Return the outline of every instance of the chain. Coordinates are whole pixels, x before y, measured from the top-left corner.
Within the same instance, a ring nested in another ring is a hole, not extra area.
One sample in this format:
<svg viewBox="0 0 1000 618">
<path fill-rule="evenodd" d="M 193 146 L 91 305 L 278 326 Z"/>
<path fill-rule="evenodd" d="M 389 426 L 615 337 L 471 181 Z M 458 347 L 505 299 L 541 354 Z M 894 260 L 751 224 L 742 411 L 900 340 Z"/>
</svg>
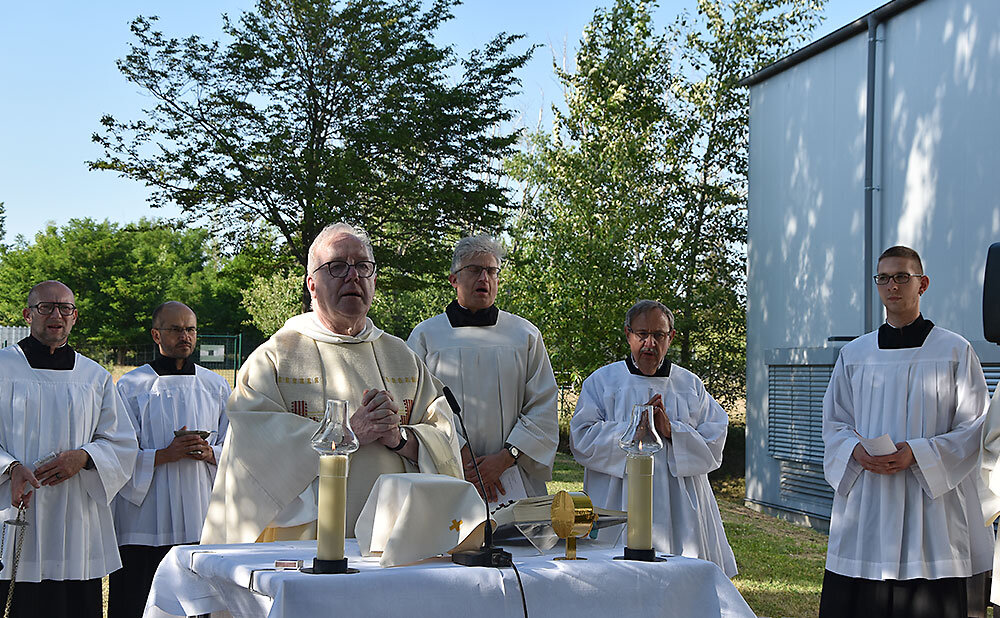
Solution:
<svg viewBox="0 0 1000 618">
<path fill-rule="evenodd" d="M 17 516 L 15 520 L 8 520 L 3 526 L 3 530 L 0 534 L 0 548 L 5 547 L 5 538 L 8 525 L 13 525 L 15 528 L 14 538 L 15 548 L 13 554 L 13 561 L 11 565 L 10 580 L 3 616 L 3 618 L 9 618 L 17 570 L 21 555 L 27 523 L 25 520 L 25 507 L 23 501 L 18 510 Z"/>
</svg>

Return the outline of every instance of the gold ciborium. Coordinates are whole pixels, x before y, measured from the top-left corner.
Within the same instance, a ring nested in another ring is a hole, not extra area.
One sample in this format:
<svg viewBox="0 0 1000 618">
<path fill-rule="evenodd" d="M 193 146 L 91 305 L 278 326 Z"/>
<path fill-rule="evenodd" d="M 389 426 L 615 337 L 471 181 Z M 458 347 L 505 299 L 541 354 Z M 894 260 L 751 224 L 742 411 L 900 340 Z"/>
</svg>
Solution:
<svg viewBox="0 0 1000 618">
<path fill-rule="evenodd" d="M 559 538 L 566 540 L 566 555 L 554 558 L 556 560 L 587 560 L 577 556 L 576 550 L 577 538 L 588 534 L 597 518 L 590 498 L 585 493 L 560 491 L 554 497 L 551 508 L 551 520 L 553 529 Z"/>
</svg>

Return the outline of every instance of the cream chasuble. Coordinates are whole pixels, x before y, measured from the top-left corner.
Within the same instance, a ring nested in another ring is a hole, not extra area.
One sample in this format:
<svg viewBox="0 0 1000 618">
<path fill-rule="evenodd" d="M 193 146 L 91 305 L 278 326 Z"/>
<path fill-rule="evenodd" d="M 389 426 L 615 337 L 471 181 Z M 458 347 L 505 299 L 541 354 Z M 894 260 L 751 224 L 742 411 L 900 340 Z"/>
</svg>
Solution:
<svg viewBox="0 0 1000 618">
<path fill-rule="evenodd" d="M 504 311 L 499 311 L 496 325 L 452 327 L 446 314 L 439 314 L 417 325 L 406 342 L 426 364 L 434 375 L 453 390 L 465 415 L 466 426 L 472 437 L 471 446 L 477 456 L 499 452 L 507 441 L 520 450 L 521 454 L 516 463 L 529 496 L 546 495 L 546 481 L 550 480 L 558 441 L 557 386 L 540 332 L 529 321 Z"/>
<path fill-rule="evenodd" d="M 728 429 L 728 414 L 710 395 L 699 378 L 681 366 L 671 365 L 669 377 L 645 376 L 631 374 L 623 360 L 598 369 L 584 381 L 571 425 L 571 446 L 575 459 L 585 468 L 584 487 L 596 506 L 619 510 L 627 510 L 626 455 L 617 442 L 628 427 L 633 404 L 643 404 L 659 393 L 662 397 L 672 436 L 654 456 L 653 497 L 653 545 L 657 551 L 713 561 L 730 577 L 737 575 L 737 564 L 724 532 L 719 509 L 706 475 L 721 466 L 723 449 Z M 605 535 L 619 532 L 616 526 L 601 531 Z"/>
<path fill-rule="evenodd" d="M 462 479 L 457 440 L 448 406 L 440 392 L 441 386 L 403 341 L 374 327 L 369 318 L 363 331 L 356 336 L 336 335 L 321 325 L 313 312 L 290 318 L 282 328 L 251 355 L 241 369 L 227 411 L 230 423 L 202 537 L 202 543 L 242 543 L 255 541 L 270 524 L 289 527 L 316 521 L 314 480 L 318 477 L 318 456 L 309 441 L 323 415 L 326 399 L 344 399 L 352 411 L 358 408 L 365 389 L 386 389 L 393 395 L 411 439 L 419 440 L 419 457 L 415 465 L 378 443 L 366 444 L 351 456 L 348 484 L 347 533 L 353 535 L 354 525 L 375 481 L 382 473 L 421 472 L 448 474 Z M 315 538 L 315 529 L 306 527 L 306 537 Z M 283 538 L 280 530 L 270 536 Z"/>
<path fill-rule="evenodd" d="M 169 445 L 174 439 L 174 431 L 184 426 L 191 430 L 214 431 L 206 440 L 214 449 L 216 462 L 221 459 L 223 441 L 228 425 L 225 409 L 231 389 L 226 379 L 212 371 L 196 365 L 194 375 L 159 375 L 149 364 L 128 373 L 119 380 L 117 387 L 138 434 L 140 450 L 134 475 L 121 490 L 113 505 L 119 545 L 137 545 L 158 546 L 197 542 L 200 537 L 218 465 L 187 458 L 154 467 L 156 451 Z"/>
<path fill-rule="evenodd" d="M 959 335 L 935 326 L 919 348 L 878 349 L 878 331 L 860 337 L 842 347 L 824 398 L 823 424 L 825 477 L 835 491 L 826 569 L 844 576 L 874 580 L 958 577 L 967 577 L 990 569 L 993 532 L 982 525 L 980 501 L 977 490 L 978 474 L 971 474 L 977 467 L 987 389 L 980 363 L 970 344 Z M 909 469 L 888 476 L 865 471 L 851 455 L 858 442 L 855 432 L 872 439 L 887 433 L 894 442 L 908 441 L 916 461 Z"/>
<path fill-rule="evenodd" d="M 94 464 L 93 469 L 82 469 L 71 478 L 57 485 L 35 489 L 31 504 L 25 511 L 28 526 L 17 574 L 17 581 L 66 580 L 83 580 L 101 577 L 121 567 L 110 504 L 113 497 L 131 476 L 137 452 L 136 438 L 109 373 L 89 358 L 76 353 L 74 368 L 70 370 L 32 369 L 18 345 L 0 350 L 0 470 L 4 470 L 15 459 L 28 466 L 45 455 L 75 449 L 86 450 Z M 0 502 L 5 508 L 0 513 L 3 520 L 14 519 L 18 510 L 10 505 L 10 477 L 4 473 L 0 478 Z M 9 580 L 14 546 L 9 530 L 0 578 Z"/>
</svg>

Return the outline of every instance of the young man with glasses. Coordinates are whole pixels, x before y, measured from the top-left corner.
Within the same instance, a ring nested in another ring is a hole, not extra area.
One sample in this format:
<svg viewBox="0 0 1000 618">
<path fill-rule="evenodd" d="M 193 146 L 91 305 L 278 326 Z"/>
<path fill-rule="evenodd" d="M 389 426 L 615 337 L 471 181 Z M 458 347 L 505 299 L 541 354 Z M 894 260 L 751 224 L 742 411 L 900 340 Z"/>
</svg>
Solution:
<svg viewBox="0 0 1000 618">
<path fill-rule="evenodd" d="M 823 404 L 824 474 L 835 492 L 820 612 L 822 618 L 845 616 L 966 618 L 968 578 L 991 569 L 993 534 L 983 523 L 976 475 L 987 387 L 978 358 L 967 340 L 924 319 L 920 312 L 920 298 L 930 285 L 917 252 L 899 245 L 882 252 L 873 279 L 886 312 L 886 321 L 878 330 L 859 337 L 841 348 Z M 875 439 L 887 434 L 895 450 L 887 454 L 869 453 L 859 439 Z"/>
<path fill-rule="evenodd" d="M 23 314 L 30 327 L 30 336 L 0 351 L 0 491 L 8 507 L 0 512 L 2 520 L 14 520 L 21 505 L 27 525 L 19 557 L 13 526 L 9 526 L 0 575 L 0 604 L 7 600 L 12 567 L 17 563 L 17 579 L 14 583 L 11 617 L 102 617 L 102 577 L 121 566 L 109 502 L 132 474 L 137 448 L 135 435 L 108 371 L 70 347 L 67 342 L 78 316 L 73 292 L 59 281 L 44 281 L 31 289 Z"/>
<path fill-rule="evenodd" d="M 465 479 L 479 488 L 481 494 L 491 503 L 547 494 L 546 481 L 550 480 L 558 441 L 557 386 L 540 331 L 527 320 L 497 308 L 495 301 L 504 249 L 494 240 L 484 235 L 463 238 L 456 245 L 448 280 L 456 291 L 456 298 L 443 313 L 417 324 L 408 339 L 408 344 L 427 365 L 433 374 L 452 389 L 462 408 L 469 436 L 460 436 Z M 475 452 L 485 487 L 480 488 L 471 455 Z"/>
<path fill-rule="evenodd" d="M 195 364 L 191 359 L 197 339 L 197 317 L 189 307 L 177 301 L 167 301 L 153 310 L 151 334 L 160 354 L 156 359 L 127 373 L 118 381 L 117 388 L 137 433 L 140 450 L 134 474 L 114 500 L 115 525 L 123 567 L 110 575 L 108 618 L 129 618 L 142 615 L 155 572 L 161 560 L 174 545 L 198 542 L 205 517 L 228 424 L 225 409 L 231 389 L 228 381 L 217 373 Z M 206 438 L 192 432 L 206 431 Z"/>
<path fill-rule="evenodd" d="M 653 405 L 654 425 L 665 447 L 654 455 L 652 541 L 657 552 L 698 558 L 714 562 L 730 577 L 737 575 L 737 565 L 724 531 L 718 506 L 708 480 L 708 473 L 720 467 L 728 426 L 728 414 L 706 390 L 701 380 L 691 372 L 669 361 L 667 352 L 675 334 L 673 314 L 664 304 L 652 300 L 640 300 L 626 313 L 624 333 L 631 352 L 625 359 L 598 369 L 584 381 L 571 424 L 571 447 L 575 458 L 585 469 L 584 488 L 596 506 L 619 510 L 627 510 L 626 454 L 617 443 L 629 424 L 632 408 L 636 404 Z M 605 529 L 601 534 L 618 534 L 613 529 Z"/>
<path fill-rule="evenodd" d="M 329 399 L 346 400 L 352 413 L 351 425 L 362 446 L 351 457 L 347 494 L 347 535 L 353 537 L 355 522 L 377 478 L 384 473 L 423 472 L 461 476 L 458 447 L 451 416 L 440 385 L 402 340 L 381 331 L 367 315 L 375 292 L 376 264 L 366 234 L 342 222 L 324 228 L 310 246 L 306 282 L 311 295 L 313 311 L 290 318 L 270 339 L 253 352 L 241 369 L 227 411 L 230 424 L 201 542 L 224 543 L 316 538 L 318 456 L 309 443 Z"/>
</svg>

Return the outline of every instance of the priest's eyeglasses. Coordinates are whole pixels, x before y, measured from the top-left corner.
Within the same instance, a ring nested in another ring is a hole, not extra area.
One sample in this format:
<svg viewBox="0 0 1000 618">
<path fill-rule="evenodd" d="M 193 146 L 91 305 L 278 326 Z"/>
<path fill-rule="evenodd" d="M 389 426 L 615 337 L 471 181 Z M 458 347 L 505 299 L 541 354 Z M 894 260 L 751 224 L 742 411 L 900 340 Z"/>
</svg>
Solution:
<svg viewBox="0 0 1000 618">
<path fill-rule="evenodd" d="M 51 315 L 57 308 L 61 316 L 67 317 L 72 315 L 77 309 L 76 305 L 71 303 L 51 302 L 40 302 L 34 305 L 30 305 L 29 308 L 35 309 L 40 315 Z"/>
<path fill-rule="evenodd" d="M 891 275 L 882 273 L 873 276 L 873 279 L 877 285 L 886 285 L 891 280 L 898 284 L 902 285 L 908 283 L 912 277 L 922 277 L 923 273 L 896 273 Z"/>
<path fill-rule="evenodd" d="M 670 332 L 658 331 L 635 331 L 628 327 L 628 331 L 638 338 L 641 342 L 651 336 L 655 342 L 660 343 L 664 341 L 670 334 Z"/>
<path fill-rule="evenodd" d="M 191 327 L 176 327 L 156 328 L 154 329 L 163 332 L 169 332 L 178 336 L 183 334 L 196 335 L 198 328 L 193 326 Z"/>
<path fill-rule="evenodd" d="M 376 273 L 376 262 L 364 260 L 350 264 L 344 261 L 334 260 L 323 264 L 312 272 L 315 273 L 326 266 L 331 277 L 336 278 L 346 278 L 352 266 L 355 270 L 359 278 L 370 278 Z"/>
<path fill-rule="evenodd" d="M 472 264 L 462 267 L 454 272 L 456 275 L 461 272 L 467 270 L 477 279 L 481 276 L 484 271 L 485 271 L 489 279 L 497 279 L 501 270 L 499 267 L 485 266 Z"/>
</svg>

